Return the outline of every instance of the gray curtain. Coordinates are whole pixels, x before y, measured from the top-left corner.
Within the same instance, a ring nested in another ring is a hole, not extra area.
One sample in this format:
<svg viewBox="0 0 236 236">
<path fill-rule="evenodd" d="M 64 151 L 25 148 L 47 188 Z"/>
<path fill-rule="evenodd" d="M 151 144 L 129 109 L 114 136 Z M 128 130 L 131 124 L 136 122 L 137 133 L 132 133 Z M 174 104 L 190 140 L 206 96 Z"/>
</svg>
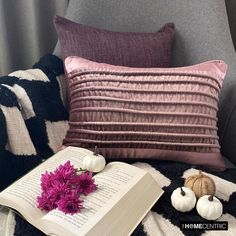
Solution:
<svg viewBox="0 0 236 236">
<path fill-rule="evenodd" d="M 55 14 L 63 16 L 68 4 L 68 0 L 0 0 L 0 76 L 5 75 L 15 70 L 22 69 L 26 69 L 31 67 L 33 63 L 46 53 L 52 52 L 56 44 L 57 38 L 53 23 L 53 18 Z"/>
</svg>

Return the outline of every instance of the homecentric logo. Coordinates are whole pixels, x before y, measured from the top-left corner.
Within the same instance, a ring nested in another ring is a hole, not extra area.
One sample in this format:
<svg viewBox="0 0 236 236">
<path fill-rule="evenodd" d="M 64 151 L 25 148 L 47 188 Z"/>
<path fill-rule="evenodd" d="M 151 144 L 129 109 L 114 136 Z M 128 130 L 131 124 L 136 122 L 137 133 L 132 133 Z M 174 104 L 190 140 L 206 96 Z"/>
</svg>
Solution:
<svg viewBox="0 0 236 236">
<path fill-rule="evenodd" d="M 199 222 L 187 221 L 185 222 L 181 222 L 181 229 L 186 230 L 226 230 L 224 231 L 228 230 L 228 223 L 227 221 L 211 222 L 205 221 L 207 222 Z"/>
</svg>

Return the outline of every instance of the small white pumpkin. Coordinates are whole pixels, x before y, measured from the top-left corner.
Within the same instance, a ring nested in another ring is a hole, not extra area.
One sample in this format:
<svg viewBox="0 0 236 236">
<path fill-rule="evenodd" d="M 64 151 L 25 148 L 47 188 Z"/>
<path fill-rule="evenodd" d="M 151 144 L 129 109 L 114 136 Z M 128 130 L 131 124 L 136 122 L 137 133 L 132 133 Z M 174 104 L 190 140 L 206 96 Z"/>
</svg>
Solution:
<svg viewBox="0 0 236 236">
<path fill-rule="evenodd" d="M 196 197 L 193 191 L 189 188 L 185 187 L 181 187 L 174 190 L 171 196 L 171 202 L 173 207 L 177 210 L 181 212 L 187 212 L 191 210 L 195 207 L 196 201 Z"/>
<path fill-rule="evenodd" d="M 83 164 L 83 169 L 93 172 L 99 172 L 104 169 L 104 168 L 106 164 L 105 158 L 101 155 L 98 154 L 97 146 L 95 146 L 95 149 L 93 154 L 92 155 L 88 155 L 84 157 Z"/>
<path fill-rule="evenodd" d="M 199 215 L 205 219 L 210 220 L 215 220 L 219 218 L 222 214 L 223 210 L 223 208 L 222 204 L 219 199 L 218 199 L 212 195 L 205 195 L 198 199 L 196 208 Z"/>
</svg>

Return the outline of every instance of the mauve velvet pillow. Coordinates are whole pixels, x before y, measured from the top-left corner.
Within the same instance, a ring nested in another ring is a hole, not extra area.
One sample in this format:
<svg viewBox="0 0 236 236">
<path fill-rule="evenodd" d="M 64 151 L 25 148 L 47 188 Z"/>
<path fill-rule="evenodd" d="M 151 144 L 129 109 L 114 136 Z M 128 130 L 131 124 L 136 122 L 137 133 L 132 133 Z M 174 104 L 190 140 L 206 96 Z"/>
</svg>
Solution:
<svg viewBox="0 0 236 236">
<path fill-rule="evenodd" d="M 174 24 L 170 23 L 166 24 L 162 29 L 155 33 L 115 32 L 98 29 L 80 24 L 58 16 L 55 16 L 54 20 L 60 44 L 62 58 L 64 59 L 68 56 L 79 56 L 93 61 L 112 64 L 115 65 L 120 65 L 134 67 L 169 67 L 171 58 L 171 51 L 175 33 Z"/>
<path fill-rule="evenodd" d="M 78 146 L 92 149 L 96 145 L 100 148 L 100 152 L 107 158 L 138 158 L 180 161 L 196 165 L 200 165 L 223 170 L 225 166 L 220 151 L 217 133 L 217 123 L 218 97 L 227 68 L 226 64 L 222 61 L 210 61 L 191 66 L 176 68 L 135 68 L 116 66 L 89 61 L 78 57 L 68 57 L 65 61 L 65 67 L 68 75 L 71 100 L 70 105 L 69 130 L 64 141 L 64 145 Z"/>
</svg>

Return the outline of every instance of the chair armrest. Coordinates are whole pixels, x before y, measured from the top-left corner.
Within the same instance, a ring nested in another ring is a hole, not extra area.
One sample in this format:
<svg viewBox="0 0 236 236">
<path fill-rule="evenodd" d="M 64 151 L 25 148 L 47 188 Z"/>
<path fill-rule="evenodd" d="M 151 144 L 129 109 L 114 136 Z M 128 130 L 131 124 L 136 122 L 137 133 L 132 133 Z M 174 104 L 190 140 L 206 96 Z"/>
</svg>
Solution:
<svg viewBox="0 0 236 236">
<path fill-rule="evenodd" d="M 234 164 L 236 167 L 236 83 L 232 83 L 225 96 L 224 102 L 221 105 L 218 113 L 218 117 L 219 135 L 220 139 L 221 151 L 224 157 Z"/>
</svg>

